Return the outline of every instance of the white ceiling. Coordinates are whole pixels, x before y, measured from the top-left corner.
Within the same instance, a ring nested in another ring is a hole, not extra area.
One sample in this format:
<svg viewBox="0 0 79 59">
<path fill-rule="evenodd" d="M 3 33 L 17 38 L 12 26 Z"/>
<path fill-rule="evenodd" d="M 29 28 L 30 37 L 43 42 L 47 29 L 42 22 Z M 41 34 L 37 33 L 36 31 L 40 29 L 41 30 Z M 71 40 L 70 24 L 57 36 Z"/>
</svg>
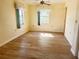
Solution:
<svg viewBox="0 0 79 59">
<path fill-rule="evenodd" d="M 52 3 L 65 3 L 65 0 L 44 0 L 45 2 Z M 23 0 L 27 2 L 25 3 L 33 3 L 34 4 L 35 3 L 36 4 L 40 2 L 42 0 Z"/>
</svg>

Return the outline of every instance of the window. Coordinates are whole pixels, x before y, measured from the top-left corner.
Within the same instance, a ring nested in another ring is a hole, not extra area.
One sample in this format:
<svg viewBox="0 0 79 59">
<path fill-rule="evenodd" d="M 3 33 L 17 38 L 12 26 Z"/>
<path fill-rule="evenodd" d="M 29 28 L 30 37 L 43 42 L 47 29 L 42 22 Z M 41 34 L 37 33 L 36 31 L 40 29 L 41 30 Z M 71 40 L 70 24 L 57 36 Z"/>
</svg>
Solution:
<svg viewBox="0 0 79 59">
<path fill-rule="evenodd" d="M 24 20 L 23 22 L 24 18 L 24 12 L 23 8 L 18 8 L 17 7 L 16 12 L 17 24 L 17 28 L 21 28 L 24 24 Z"/>
<path fill-rule="evenodd" d="M 49 22 L 50 10 L 48 9 L 42 9 L 38 11 L 38 25 L 46 24 L 50 23 Z"/>
<path fill-rule="evenodd" d="M 24 25 L 24 20 L 23 22 L 24 18 L 24 12 L 23 8 L 20 8 L 19 11 L 20 21 L 20 25 Z"/>
</svg>

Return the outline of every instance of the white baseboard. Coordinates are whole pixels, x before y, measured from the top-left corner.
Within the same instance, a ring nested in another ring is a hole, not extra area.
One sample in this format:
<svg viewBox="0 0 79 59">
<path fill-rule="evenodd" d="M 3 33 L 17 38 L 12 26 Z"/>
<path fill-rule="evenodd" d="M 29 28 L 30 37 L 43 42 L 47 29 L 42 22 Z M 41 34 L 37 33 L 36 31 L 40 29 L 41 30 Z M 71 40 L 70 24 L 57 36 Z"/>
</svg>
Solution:
<svg viewBox="0 0 79 59">
<path fill-rule="evenodd" d="M 6 41 L 1 44 L 0 43 L 0 47 L 6 44 L 16 38 L 17 37 L 15 37 L 11 39 Z"/>
<path fill-rule="evenodd" d="M 11 38 L 12 39 L 10 39 L 6 41 L 1 44 L 0 43 L 0 47 L 6 44 L 11 41 L 24 34 L 24 33 L 21 34 L 16 36 Z"/>
<path fill-rule="evenodd" d="M 72 48 L 71 47 L 71 51 L 74 57 L 75 55 L 76 57 L 76 54 Z"/>
</svg>

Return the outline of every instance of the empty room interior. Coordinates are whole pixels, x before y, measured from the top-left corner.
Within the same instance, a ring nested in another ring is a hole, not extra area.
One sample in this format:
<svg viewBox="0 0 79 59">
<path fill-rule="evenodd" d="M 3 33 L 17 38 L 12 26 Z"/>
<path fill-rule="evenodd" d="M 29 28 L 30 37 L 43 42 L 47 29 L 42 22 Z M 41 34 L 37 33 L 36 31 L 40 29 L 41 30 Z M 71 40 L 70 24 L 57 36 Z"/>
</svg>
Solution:
<svg viewBox="0 0 79 59">
<path fill-rule="evenodd" d="M 79 27 L 79 0 L 0 0 L 0 59 L 79 59 Z"/>
</svg>

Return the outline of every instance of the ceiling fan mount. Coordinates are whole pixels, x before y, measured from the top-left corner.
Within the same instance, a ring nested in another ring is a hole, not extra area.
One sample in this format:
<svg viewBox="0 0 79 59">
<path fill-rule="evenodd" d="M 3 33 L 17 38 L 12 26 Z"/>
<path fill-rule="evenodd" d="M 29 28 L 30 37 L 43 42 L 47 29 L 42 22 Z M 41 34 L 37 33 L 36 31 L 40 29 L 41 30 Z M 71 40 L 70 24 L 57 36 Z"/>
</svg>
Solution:
<svg viewBox="0 0 79 59">
<path fill-rule="evenodd" d="M 44 4 L 45 2 L 43 0 L 39 2 L 41 3 L 39 4 Z"/>
<path fill-rule="evenodd" d="M 39 2 L 41 3 L 39 4 L 45 5 L 43 4 L 48 5 L 52 5 L 47 3 L 43 0 Z"/>
</svg>

